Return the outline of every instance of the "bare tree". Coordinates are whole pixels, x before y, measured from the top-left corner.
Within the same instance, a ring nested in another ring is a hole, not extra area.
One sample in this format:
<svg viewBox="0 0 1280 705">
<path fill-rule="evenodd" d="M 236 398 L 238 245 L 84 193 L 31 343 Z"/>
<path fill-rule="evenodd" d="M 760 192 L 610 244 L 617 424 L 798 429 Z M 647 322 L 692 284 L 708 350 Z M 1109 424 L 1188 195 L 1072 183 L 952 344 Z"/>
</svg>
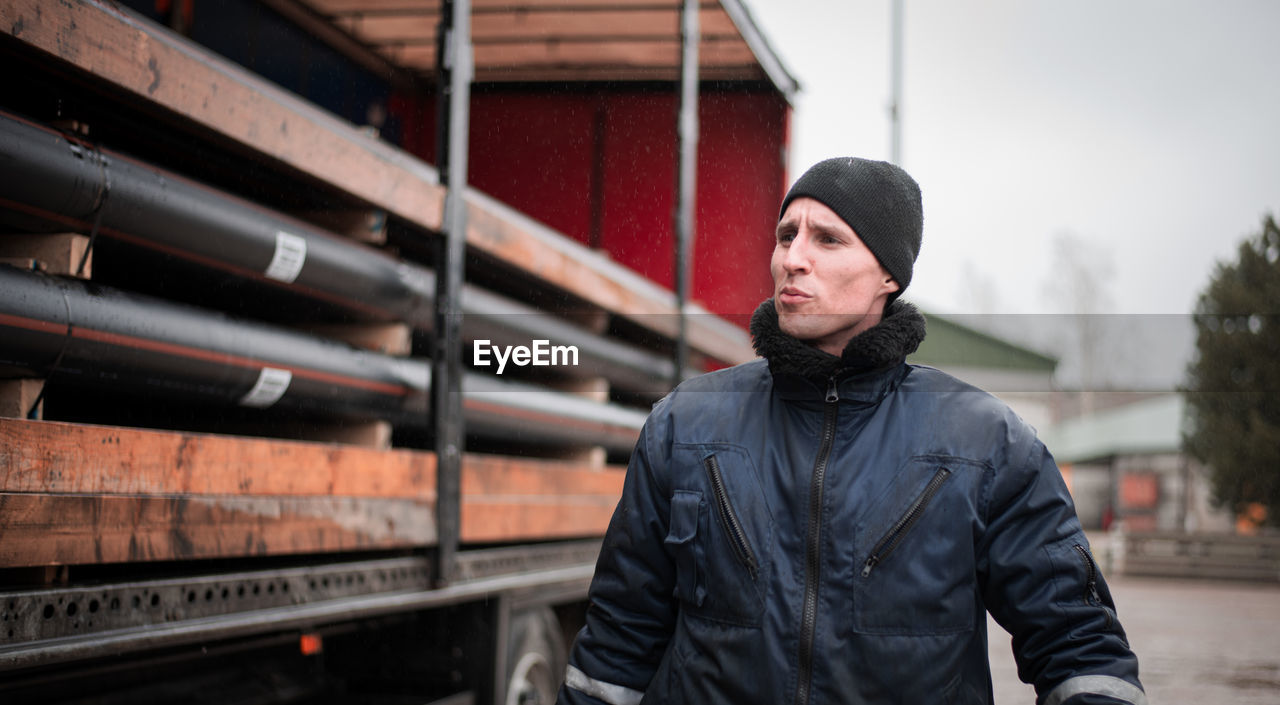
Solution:
<svg viewBox="0 0 1280 705">
<path fill-rule="evenodd" d="M 1115 306 L 1110 289 L 1115 270 L 1110 249 L 1068 231 L 1055 235 L 1051 252 L 1051 268 L 1049 278 L 1045 281 L 1044 292 L 1050 309 L 1058 314 L 1050 317 L 1060 363 L 1058 373 L 1061 386 L 1078 388 L 1081 415 L 1094 411 L 1095 392 L 1110 386 L 1120 353 L 1115 337 L 1118 332 L 1113 313 Z"/>
</svg>

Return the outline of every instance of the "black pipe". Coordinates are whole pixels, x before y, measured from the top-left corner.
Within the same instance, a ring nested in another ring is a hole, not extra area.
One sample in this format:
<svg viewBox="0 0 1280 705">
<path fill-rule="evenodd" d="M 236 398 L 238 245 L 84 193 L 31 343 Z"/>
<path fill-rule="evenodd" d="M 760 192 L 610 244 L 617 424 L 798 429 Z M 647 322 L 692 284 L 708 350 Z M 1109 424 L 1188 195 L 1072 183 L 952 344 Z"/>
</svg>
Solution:
<svg viewBox="0 0 1280 705">
<path fill-rule="evenodd" d="M 265 282 L 344 307 L 366 318 L 403 321 L 417 329 L 432 330 L 436 280 L 434 272 L 226 193 L 0 111 L 0 207 L 87 232 L 97 221 L 100 234 Z M 463 335 L 467 340 L 488 339 L 503 345 L 526 345 L 535 338 L 577 347 L 582 358 L 578 368 L 563 370 L 568 375 L 605 377 L 621 389 L 661 394 L 673 374 L 673 364 L 659 355 L 590 333 L 558 317 L 474 286 L 463 285 L 460 295 Z"/>
<path fill-rule="evenodd" d="M 205 403 L 301 411 L 328 417 L 387 420 L 398 426 L 424 428 L 429 423 L 426 392 L 430 382 L 429 361 L 382 355 L 306 334 L 121 291 L 75 279 L 55 277 L 0 264 L 0 366 L 32 376 L 50 376 L 69 384 L 103 386 Z M 508 383 L 488 375 L 469 373 L 463 379 L 463 412 L 470 430 L 481 436 L 533 442 L 601 445 L 616 451 L 630 451 L 645 416 L 641 412 L 528 385 Z"/>
</svg>

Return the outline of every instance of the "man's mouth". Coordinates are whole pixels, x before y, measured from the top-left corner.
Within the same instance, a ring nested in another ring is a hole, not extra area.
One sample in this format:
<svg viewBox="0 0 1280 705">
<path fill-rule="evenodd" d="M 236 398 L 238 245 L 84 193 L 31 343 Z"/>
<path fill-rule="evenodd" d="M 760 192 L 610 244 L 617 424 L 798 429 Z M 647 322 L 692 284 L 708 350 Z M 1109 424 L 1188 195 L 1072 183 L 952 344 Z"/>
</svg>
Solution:
<svg viewBox="0 0 1280 705">
<path fill-rule="evenodd" d="M 784 304 L 797 304 L 802 303 L 812 298 L 812 295 L 805 291 L 791 286 L 787 286 L 778 291 L 777 300 Z"/>
</svg>

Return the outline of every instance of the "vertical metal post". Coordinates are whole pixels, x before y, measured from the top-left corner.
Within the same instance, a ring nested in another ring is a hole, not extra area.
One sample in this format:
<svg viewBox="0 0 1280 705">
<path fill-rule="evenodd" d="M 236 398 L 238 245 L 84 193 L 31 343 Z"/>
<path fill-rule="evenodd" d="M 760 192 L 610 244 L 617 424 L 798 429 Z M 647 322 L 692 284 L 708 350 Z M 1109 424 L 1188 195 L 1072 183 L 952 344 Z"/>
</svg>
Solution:
<svg viewBox="0 0 1280 705">
<path fill-rule="evenodd" d="M 438 87 L 437 118 L 437 165 L 441 183 L 447 188 L 442 227 L 436 254 L 435 340 L 432 375 L 432 409 L 437 461 L 437 521 L 436 582 L 442 585 L 452 581 L 455 570 L 455 558 L 460 542 L 460 481 L 464 434 L 461 385 L 461 313 L 459 297 L 464 276 L 464 260 L 467 217 L 464 197 L 467 181 L 467 157 L 470 85 L 473 69 L 470 35 L 470 0 L 442 0 L 442 12 L 437 45 Z"/>
<path fill-rule="evenodd" d="M 1111 512 L 1111 525 L 1105 528 L 1111 532 L 1123 518 L 1121 509 L 1120 470 L 1118 466 L 1117 456 L 1112 455 L 1108 457 L 1109 499 L 1109 504 Z"/>
<path fill-rule="evenodd" d="M 890 162 L 900 166 L 902 159 L 901 148 L 901 112 L 903 69 L 903 0 L 891 0 L 892 9 L 891 46 L 891 83 L 890 122 Z"/>
<path fill-rule="evenodd" d="M 678 159 L 675 228 L 676 242 L 675 265 L 675 285 L 679 322 L 679 330 L 676 343 L 674 384 L 680 382 L 688 365 L 688 353 L 686 309 L 690 293 L 695 214 L 697 144 L 698 140 L 699 52 L 700 33 L 698 0 L 683 0 L 681 19 L 681 64 L 678 124 Z"/>
<path fill-rule="evenodd" d="M 1179 471 L 1181 487 L 1180 498 L 1180 505 L 1178 509 L 1177 522 L 1178 531 L 1185 533 L 1189 532 L 1191 485 L 1192 479 L 1190 461 L 1186 453 L 1180 453 Z"/>
</svg>

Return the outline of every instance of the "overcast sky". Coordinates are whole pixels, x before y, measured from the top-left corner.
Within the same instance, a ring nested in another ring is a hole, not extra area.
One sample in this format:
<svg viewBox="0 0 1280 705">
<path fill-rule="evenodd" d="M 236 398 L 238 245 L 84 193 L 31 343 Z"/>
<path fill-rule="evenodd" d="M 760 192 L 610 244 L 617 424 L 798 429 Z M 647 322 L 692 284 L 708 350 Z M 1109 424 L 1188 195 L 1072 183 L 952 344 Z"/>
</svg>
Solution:
<svg viewBox="0 0 1280 705">
<path fill-rule="evenodd" d="M 1114 313 L 1173 314 L 1190 312 L 1217 259 L 1232 257 L 1240 240 L 1259 231 L 1264 213 L 1280 214 L 1280 3 L 1273 0 L 1076 0 L 905 0 L 903 166 L 920 182 L 924 196 L 924 246 L 907 296 L 929 310 L 953 313 L 1060 313 L 1073 307 L 1061 294 L 1066 264 L 1053 258 L 1054 238 L 1070 234 L 1077 257 L 1098 274 L 1095 294 Z M 890 0 L 744 0 L 770 42 L 803 87 L 793 106 L 791 177 L 828 156 L 889 157 Z"/>
</svg>

